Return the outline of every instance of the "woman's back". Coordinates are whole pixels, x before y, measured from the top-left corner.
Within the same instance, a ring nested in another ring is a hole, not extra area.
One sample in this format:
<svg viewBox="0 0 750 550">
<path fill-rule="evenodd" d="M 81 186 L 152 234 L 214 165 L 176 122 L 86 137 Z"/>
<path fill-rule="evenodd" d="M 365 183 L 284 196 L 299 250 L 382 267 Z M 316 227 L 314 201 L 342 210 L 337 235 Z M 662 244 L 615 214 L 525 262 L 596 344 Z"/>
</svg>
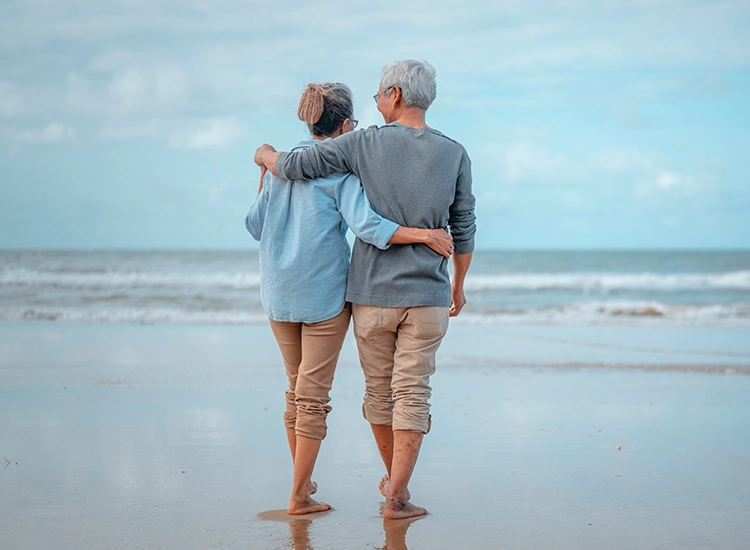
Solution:
<svg viewBox="0 0 750 550">
<path fill-rule="evenodd" d="M 333 174 L 327 177 L 296 183 L 266 173 L 263 188 L 246 219 L 246 227 L 260 243 L 261 296 L 267 315 L 277 321 L 314 323 L 330 318 L 338 314 L 344 306 L 350 250 L 346 237 L 347 226 L 351 226 L 358 237 L 380 248 L 387 248 L 388 241 L 398 227 L 395 223 L 377 216 L 371 209 L 357 178 L 349 174 Z M 301 150 L 313 144 L 314 140 L 307 140 L 297 145 L 294 150 Z"/>
</svg>

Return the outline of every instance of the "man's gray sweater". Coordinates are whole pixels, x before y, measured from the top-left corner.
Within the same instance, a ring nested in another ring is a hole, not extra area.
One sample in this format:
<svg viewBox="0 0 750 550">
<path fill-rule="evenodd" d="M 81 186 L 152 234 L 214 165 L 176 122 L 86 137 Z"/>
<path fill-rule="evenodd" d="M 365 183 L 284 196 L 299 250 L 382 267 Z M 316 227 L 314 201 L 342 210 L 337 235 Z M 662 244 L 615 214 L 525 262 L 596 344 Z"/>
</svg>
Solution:
<svg viewBox="0 0 750 550">
<path fill-rule="evenodd" d="M 473 252 L 476 231 L 470 160 L 462 145 L 430 127 L 416 128 L 392 123 L 381 127 L 374 126 L 324 141 L 305 150 L 280 154 L 275 165 L 278 175 L 289 180 L 312 179 L 338 172 L 351 172 L 359 177 L 374 210 L 382 216 L 406 227 L 429 228 L 450 228 L 456 255 Z M 355 303 L 387 307 L 450 306 L 451 298 L 447 261 L 423 244 L 393 246 L 384 251 L 357 239 L 352 254 L 346 299 Z"/>
</svg>

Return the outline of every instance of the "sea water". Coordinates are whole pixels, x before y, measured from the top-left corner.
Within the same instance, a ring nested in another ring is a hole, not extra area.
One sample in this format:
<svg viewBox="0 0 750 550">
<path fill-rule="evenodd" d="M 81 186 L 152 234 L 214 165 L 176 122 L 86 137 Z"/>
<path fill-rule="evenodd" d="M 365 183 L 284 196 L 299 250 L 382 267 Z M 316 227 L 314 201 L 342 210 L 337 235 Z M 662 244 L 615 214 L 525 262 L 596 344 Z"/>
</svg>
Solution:
<svg viewBox="0 0 750 550">
<path fill-rule="evenodd" d="M 617 324 L 731 326 L 750 326 L 750 251 L 476 251 L 466 283 L 467 305 L 456 321 L 466 323 L 509 324 Z M 259 294 L 260 277 L 257 251 L 0 251 L 0 322 L 153 323 L 180 324 L 253 324 L 266 322 Z"/>
</svg>

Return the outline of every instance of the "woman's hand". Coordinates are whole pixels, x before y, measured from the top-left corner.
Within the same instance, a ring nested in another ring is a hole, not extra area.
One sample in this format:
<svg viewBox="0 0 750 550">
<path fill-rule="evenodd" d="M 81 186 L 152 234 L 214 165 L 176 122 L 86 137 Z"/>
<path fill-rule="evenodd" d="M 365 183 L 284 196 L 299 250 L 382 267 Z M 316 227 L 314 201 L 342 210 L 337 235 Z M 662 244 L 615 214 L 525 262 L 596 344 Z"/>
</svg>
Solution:
<svg viewBox="0 0 750 550">
<path fill-rule="evenodd" d="M 434 251 L 448 259 L 453 253 L 453 240 L 449 233 L 443 229 L 423 229 L 424 235 L 424 243 Z"/>
<path fill-rule="evenodd" d="M 260 181 L 258 189 L 258 193 L 262 192 L 263 187 L 263 183 L 264 177 L 267 171 L 266 167 L 261 165 Z"/>
</svg>

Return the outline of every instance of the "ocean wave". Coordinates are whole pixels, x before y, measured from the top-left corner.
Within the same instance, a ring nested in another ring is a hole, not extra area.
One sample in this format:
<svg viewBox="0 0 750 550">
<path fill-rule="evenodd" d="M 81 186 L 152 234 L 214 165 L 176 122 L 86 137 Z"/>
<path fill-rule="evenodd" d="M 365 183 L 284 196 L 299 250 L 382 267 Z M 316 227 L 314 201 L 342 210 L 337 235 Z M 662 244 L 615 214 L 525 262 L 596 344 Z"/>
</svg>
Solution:
<svg viewBox="0 0 750 550">
<path fill-rule="evenodd" d="M 74 271 L 51 271 L 6 268 L 0 276 L 0 285 L 35 286 L 42 286 L 71 289 L 120 288 L 204 288 L 258 289 L 260 285 L 260 273 L 240 272 L 176 272 L 124 271 L 96 271 L 92 272 Z"/>
<path fill-rule="evenodd" d="M 602 273 L 527 273 L 484 275 L 470 275 L 466 277 L 465 290 L 471 292 L 514 290 L 561 290 L 596 291 L 603 292 L 619 290 L 659 290 L 663 291 L 698 290 L 750 290 L 750 271 L 736 271 L 713 274 L 701 274 L 697 273 L 679 274 L 638 273 L 630 274 Z"/>
<path fill-rule="evenodd" d="M 750 326 L 750 303 L 696 305 L 674 304 L 652 301 L 591 301 L 554 307 L 499 309 L 483 312 L 465 309 L 455 322 L 471 324 L 512 324 L 516 323 L 563 324 L 645 324 L 723 326 Z M 261 324 L 266 322 L 266 315 L 260 310 L 219 309 L 215 310 L 205 310 L 182 308 L 133 308 L 35 307 L 7 307 L 0 307 L 0 322 L 114 323 L 135 324 L 209 324 L 214 325 Z"/>
<path fill-rule="evenodd" d="M 481 313 L 467 312 L 461 320 L 468 323 L 492 324 L 529 323 L 573 324 L 614 324 L 623 323 L 714 325 L 750 325 L 750 303 L 714 304 L 681 304 L 652 301 L 592 301 L 573 303 L 554 307 L 498 309 Z"/>
<path fill-rule="evenodd" d="M 466 279 L 465 291 L 476 293 L 499 291 L 569 291 L 596 292 L 629 291 L 700 291 L 715 290 L 750 291 L 750 271 L 735 271 L 715 274 L 688 273 L 684 274 L 635 273 L 631 274 L 613 273 L 516 273 L 487 275 L 469 274 Z M 80 290 L 110 288 L 180 288 L 203 289 L 222 288 L 242 290 L 259 289 L 261 276 L 256 272 L 121 271 L 116 270 L 104 271 L 40 270 L 17 268 L 5 268 L 0 275 L 0 286 L 48 287 Z"/>
<path fill-rule="evenodd" d="M 0 307 L 0 322 L 36 322 L 138 324 L 197 324 L 220 325 L 247 325 L 267 323 L 267 316 L 262 312 L 250 312 L 239 310 L 195 310 L 160 308 L 147 309 L 131 308 L 107 308 L 103 309 L 46 307 Z"/>
</svg>

